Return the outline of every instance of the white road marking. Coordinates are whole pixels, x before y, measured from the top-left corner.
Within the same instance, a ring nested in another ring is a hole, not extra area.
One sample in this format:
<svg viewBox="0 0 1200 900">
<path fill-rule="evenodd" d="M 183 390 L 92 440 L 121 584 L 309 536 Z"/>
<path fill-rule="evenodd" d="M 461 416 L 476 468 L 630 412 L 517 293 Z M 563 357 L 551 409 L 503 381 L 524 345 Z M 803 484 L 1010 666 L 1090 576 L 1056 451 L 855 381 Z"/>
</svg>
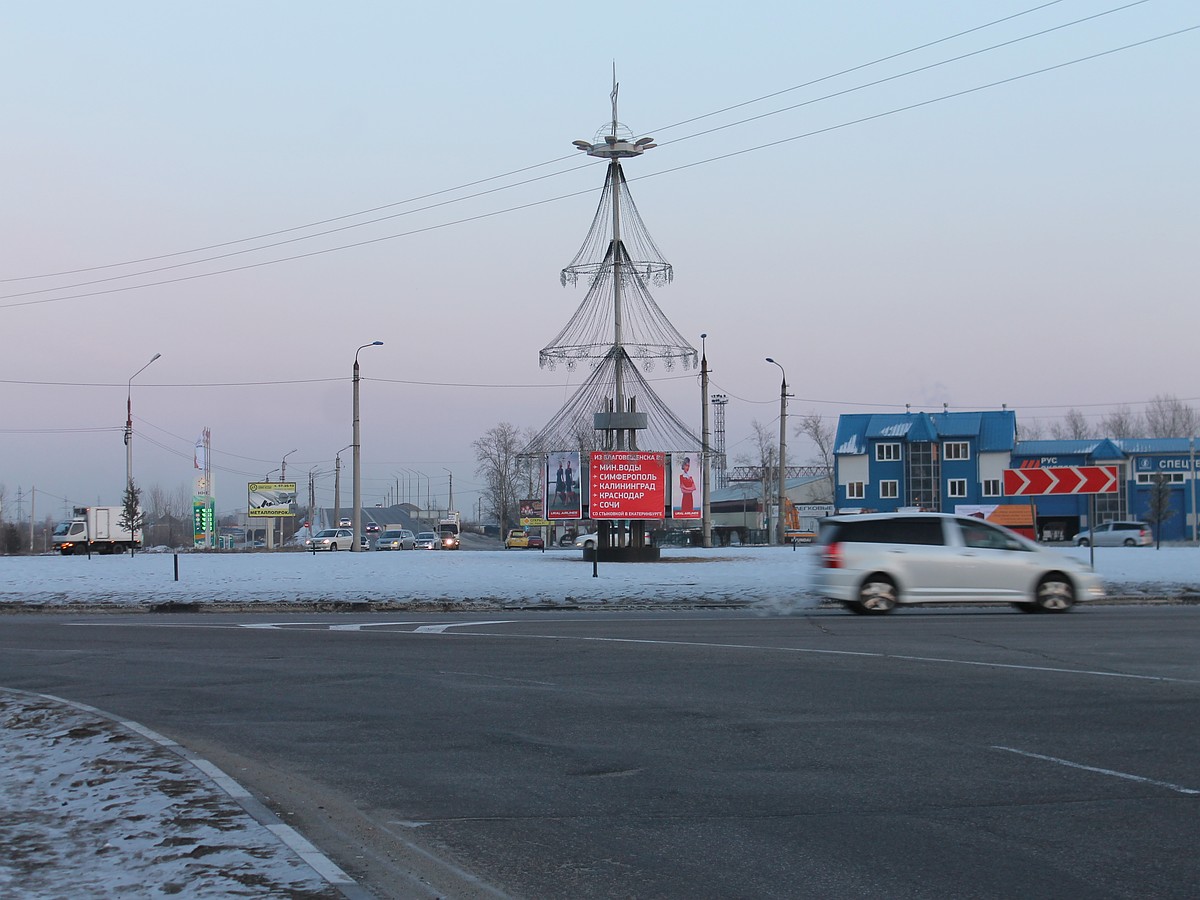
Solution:
<svg viewBox="0 0 1200 900">
<path fill-rule="evenodd" d="M 868 651 L 857 651 L 713 642 L 603 637 L 568 636 L 514 632 L 496 633 L 472 632 L 472 637 L 488 637 L 616 643 L 780 652 L 845 656 L 966 666 L 1180 684 L 1200 684 L 1200 679 L 1095 670 L 908 655 Z M 65 623 L 72 625 L 143 627 L 286 629 L 310 627 L 332 630 L 357 631 L 365 627 L 383 627 L 419 624 L 415 622 L 390 621 L 355 625 L 335 625 L 325 622 L 287 622 L 225 625 L 196 625 L 189 623 L 163 623 L 77 622 Z M 396 631 L 400 634 L 430 633 L 441 634 L 450 628 L 516 623 L 522 620 L 494 620 L 420 626 L 412 631 Z"/>
<path fill-rule="evenodd" d="M 1191 789 L 1171 783 L 1109 769 L 1091 766 L 1062 759 L 1004 746 L 994 745 L 992 749 L 1004 751 L 1027 757 L 1049 762 L 1068 767 L 1151 785 L 1165 788 L 1186 795 L 1200 795 L 1200 790 Z"/>
<path fill-rule="evenodd" d="M 857 651 L 693 641 L 676 641 L 653 639 L 545 635 L 513 632 L 497 633 L 473 632 L 473 637 L 492 637 L 616 643 L 782 652 L 791 653 L 858 657 L 1007 669 L 1173 683 L 1198 684 L 1200 680 L 1151 675 L 1144 675 L 1097 670 L 1087 670 L 945 658 L 916 656 L 867 651 Z"/>
<path fill-rule="evenodd" d="M 464 622 L 422 626 L 415 629 L 415 633 L 435 633 L 440 634 L 445 633 L 446 629 L 452 628 L 506 624 L 509 624 L 516 620 L 494 620 L 492 621 Z"/>
</svg>

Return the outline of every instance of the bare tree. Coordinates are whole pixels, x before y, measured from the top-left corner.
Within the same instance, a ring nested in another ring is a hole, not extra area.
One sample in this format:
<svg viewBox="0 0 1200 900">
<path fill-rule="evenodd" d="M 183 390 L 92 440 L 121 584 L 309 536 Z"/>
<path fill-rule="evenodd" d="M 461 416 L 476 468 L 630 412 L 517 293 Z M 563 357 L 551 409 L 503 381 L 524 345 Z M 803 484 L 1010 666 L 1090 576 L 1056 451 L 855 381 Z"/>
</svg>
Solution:
<svg viewBox="0 0 1200 900">
<path fill-rule="evenodd" d="M 1146 436 L 1155 438 L 1190 437 L 1196 435 L 1199 421 L 1195 410 L 1172 395 L 1160 394 L 1151 399 L 1145 411 Z"/>
<path fill-rule="evenodd" d="M 751 449 L 746 453 L 739 454 L 736 460 L 737 464 L 758 468 L 760 472 L 761 496 L 762 509 L 764 513 L 770 506 L 770 499 L 773 494 L 773 487 L 778 484 L 777 472 L 778 460 L 778 434 L 776 430 L 754 419 L 751 424 L 753 431 Z"/>
<path fill-rule="evenodd" d="M 1019 422 L 1017 428 L 1017 439 L 1023 441 L 1043 440 L 1045 435 L 1045 430 L 1041 421 L 1034 419 Z"/>
<path fill-rule="evenodd" d="M 1145 426 L 1140 415 L 1135 412 L 1128 406 L 1122 405 L 1104 417 L 1101 421 L 1101 433 L 1106 437 L 1118 439 L 1128 439 L 1142 436 L 1145 431 Z"/>
<path fill-rule="evenodd" d="M 524 444 L 520 433 L 516 426 L 509 423 L 500 423 L 487 431 L 472 444 L 476 454 L 476 473 L 485 480 L 482 495 L 486 507 L 497 519 L 503 533 L 518 519 L 518 502 L 526 486 L 530 462 L 528 458 L 522 459 L 520 452 Z"/>
<path fill-rule="evenodd" d="M 1095 433 L 1084 415 L 1079 409 L 1071 408 L 1062 421 L 1053 423 L 1050 428 L 1051 437 L 1058 440 L 1083 440 L 1095 437 Z"/>
<path fill-rule="evenodd" d="M 1172 487 L 1165 474 L 1155 474 L 1152 478 L 1151 486 L 1147 499 L 1147 520 L 1153 525 L 1157 550 L 1161 548 L 1161 535 L 1163 523 L 1175 515 L 1175 510 L 1171 507 Z"/>
<path fill-rule="evenodd" d="M 817 412 L 810 412 L 800 418 L 795 430 L 796 435 L 808 437 L 817 452 L 808 462 L 812 465 L 818 465 L 827 468 L 826 482 L 820 502 L 833 503 L 835 495 L 834 473 L 836 428 L 833 424 L 825 422 Z"/>
</svg>

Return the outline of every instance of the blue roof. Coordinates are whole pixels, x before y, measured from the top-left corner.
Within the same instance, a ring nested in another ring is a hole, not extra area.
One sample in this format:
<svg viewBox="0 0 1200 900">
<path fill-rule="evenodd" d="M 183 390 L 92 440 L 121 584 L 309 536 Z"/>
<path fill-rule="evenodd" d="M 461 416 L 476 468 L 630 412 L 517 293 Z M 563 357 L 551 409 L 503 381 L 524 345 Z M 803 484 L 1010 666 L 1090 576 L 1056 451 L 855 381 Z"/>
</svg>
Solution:
<svg viewBox="0 0 1200 900">
<path fill-rule="evenodd" d="M 835 442 L 835 453 L 839 455 L 866 454 L 870 441 L 901 440 L 909 442 L 932 442 L 943 438 L 966 437 L 976 438 L 979 452 L 1012 451 L 1014 447 L 1016 422 L 1014 410 L 968 412 L 869 414 L 849 414 L 840 417 Z"/>
<path fill-rule="evenodd" d="M 1110 442 L 1127 454 L 1179 454 L 1191 452 L 1191 438 L 1147 438 L 1115 439 Z"/>
<path fill-rule="evenodd" d="M 1080 455 L 1089 457 L 1094 461 L 1122 460 L 1132 455 L 1167 454 L 1185 454 L 1190 452 L 1190 438 L 1129 438 L 1125 439 L 1079 439 L 1022 441 L 1018 443 L 1014 452 L 1019 456 L 1057 456 Z"/>
</svg>

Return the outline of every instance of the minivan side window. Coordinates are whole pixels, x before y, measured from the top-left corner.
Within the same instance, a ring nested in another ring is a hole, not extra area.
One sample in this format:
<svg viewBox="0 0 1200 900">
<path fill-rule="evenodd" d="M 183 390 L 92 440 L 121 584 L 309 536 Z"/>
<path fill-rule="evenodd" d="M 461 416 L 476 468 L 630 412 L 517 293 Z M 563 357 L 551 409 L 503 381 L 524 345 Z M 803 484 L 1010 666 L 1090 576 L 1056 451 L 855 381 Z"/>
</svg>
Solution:
<svg viewBox="0 0 1200 900">
<path fill-rule="evenodd" d="M 1022 550 L 1029 549 L 1005 532 L 983 521 L 973 520 L 957 522 L 961 531 L 963 543 L 966 547 L 979 549 Z"/>
<path fill-rule="evenodd" d="M 840 523 L 836 533 L 831 540 L 858 543 L 884 543 L 930 545 L 940 545 L 944 543 L 941 518 L 931 516 L 905 517 Z"/>
</svg>

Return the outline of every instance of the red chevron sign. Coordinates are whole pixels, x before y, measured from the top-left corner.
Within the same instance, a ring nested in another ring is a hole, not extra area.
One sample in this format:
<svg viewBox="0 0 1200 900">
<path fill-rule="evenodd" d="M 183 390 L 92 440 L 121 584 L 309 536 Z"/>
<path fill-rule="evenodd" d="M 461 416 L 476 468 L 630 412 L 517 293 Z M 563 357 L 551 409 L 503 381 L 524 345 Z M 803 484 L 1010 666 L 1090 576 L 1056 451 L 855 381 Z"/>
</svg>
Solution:
<svg viewBox="0 0 1200 900">
<path fill-rule="evenodd" d="M 1118 491 L 1118 468 L 1114 466 L 1070 466 L 1062 467 L 1006 469 L 1004 473 L 1004 491 L 1006 496 L 1084 494 L 1114 493 Z"/>
</svg>

